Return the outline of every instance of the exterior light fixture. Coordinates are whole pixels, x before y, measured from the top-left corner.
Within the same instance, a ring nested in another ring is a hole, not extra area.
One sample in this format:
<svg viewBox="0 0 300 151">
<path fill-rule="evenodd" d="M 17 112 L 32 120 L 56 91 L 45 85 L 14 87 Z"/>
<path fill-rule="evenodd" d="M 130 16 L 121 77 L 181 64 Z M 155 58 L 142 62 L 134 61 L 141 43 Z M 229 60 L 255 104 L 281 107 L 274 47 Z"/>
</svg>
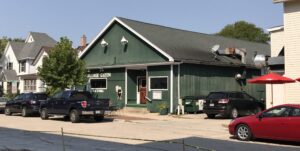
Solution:
<svg viewBox="0 0 300 151">
<path fill-rule="evenodd" d="M 238 74 L 235 75 L 235 79 L 239 80 L 242 79 L 242 75 L 238 73 Z"/>
<path fill-rule="evenodd" d="M 103 47 L 107 47 L 108 45 L 108 43 L 103 39 L 102 38 L 101 45 Z"/>
<path fill-rule="evenodd" d="M 127 45 L 128 44 L 128 40 L 123 36 L 121 40 L 121 44 L 123 45 Z"/>
</svg>

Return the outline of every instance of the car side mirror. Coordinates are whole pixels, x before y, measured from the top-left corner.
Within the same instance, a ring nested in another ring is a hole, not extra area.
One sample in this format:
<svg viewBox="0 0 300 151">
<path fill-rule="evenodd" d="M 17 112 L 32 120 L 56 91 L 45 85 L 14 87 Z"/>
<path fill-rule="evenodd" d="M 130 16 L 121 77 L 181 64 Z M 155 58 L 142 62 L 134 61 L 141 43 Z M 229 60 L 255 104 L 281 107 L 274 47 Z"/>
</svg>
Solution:
<svg viewBox="0 0 300 151">
<path fill-rule="evenodd" d="M 258 114 L 257 117 L 260 121 L 263 117 L 263 114 L 261 113 L 262 114 Z"/>
</svg>

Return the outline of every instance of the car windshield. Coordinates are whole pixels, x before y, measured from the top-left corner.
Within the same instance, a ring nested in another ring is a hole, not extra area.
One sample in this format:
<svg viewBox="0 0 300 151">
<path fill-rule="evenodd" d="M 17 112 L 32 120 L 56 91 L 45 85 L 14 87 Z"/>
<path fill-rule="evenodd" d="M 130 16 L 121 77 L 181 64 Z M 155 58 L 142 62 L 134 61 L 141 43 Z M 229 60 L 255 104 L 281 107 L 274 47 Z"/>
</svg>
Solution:
<svg viewBox="0 0 300 151">
<path fill-rule="evenodd" d="M 225 99 L 226 98 L 226 94 L 225 93 L 221 93 L 215 92 L 217 93 L 210 93 L 207 98 L 208 99 Z"/>
<path fill-rule="evenodd" d="M 93 98 L 91 94 L 88 92 L 75 92 L 71 95 L 70 99 L 80 100 L 84 100 Z"/>
</svg>

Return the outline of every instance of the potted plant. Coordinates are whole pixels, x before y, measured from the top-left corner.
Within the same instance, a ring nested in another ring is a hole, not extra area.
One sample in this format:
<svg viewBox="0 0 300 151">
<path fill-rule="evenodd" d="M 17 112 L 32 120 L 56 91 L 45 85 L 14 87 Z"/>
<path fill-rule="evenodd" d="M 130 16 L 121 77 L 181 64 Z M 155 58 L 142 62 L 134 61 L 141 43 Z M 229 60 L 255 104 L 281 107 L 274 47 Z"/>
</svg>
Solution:
<svg viewBox="0 0 300 151">
<path fill-rule="evenodd" d="M 161 115 L 167 115 L 168 113 L 168 107 L 167 103 L 163 102 L 164 103 L 160 103 L 158 106 L 160 116 Z"/>
</svg>

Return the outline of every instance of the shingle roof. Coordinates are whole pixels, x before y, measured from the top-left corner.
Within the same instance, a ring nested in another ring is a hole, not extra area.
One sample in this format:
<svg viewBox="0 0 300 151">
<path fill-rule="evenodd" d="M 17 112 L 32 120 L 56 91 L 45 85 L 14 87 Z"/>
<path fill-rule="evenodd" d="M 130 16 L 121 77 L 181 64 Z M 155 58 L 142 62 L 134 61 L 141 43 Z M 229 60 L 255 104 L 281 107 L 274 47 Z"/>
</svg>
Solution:
<svg viewBox="0 0 300 151">
<path fill-rule="evenodd" d="M 15 70 L 3 70 L 1 74 L 0 75 L 0 79 L 3 81 L 17 81 L 18 79 L 17 74 Z"/>
<path fill-rule="evenodd" d="M 20 55 L 18 57 L 19 60 L 29 58 L 34 59 L 37 55 L 40 50 L 41 50 L 42 46 L 50 47 L 54 47 L 57 42 L 52 38 L 46 34 L 44 33 L 32 32 L 28 33 L 33 37 L 34 41 L 35 42 L 27 43 L 26 43 L 21 51 Z"/>
<path fill-rule="evenodd" d="M 175 60 L 189 62 L 199 62 L 213 64 L 230 64 L 243 65 L 239 59 L 226 56 L 217 56 L 218 59 L 214 59 L 214 54 L 210 51 L 213 45 L 220 44 L 220 49 L 231 48 L 231 47 L 238 48 L 244 48 L 247 50 L 246 59 L 246 66 L 253 66 L 253 57 L 256 52 L 260 54 L 270 55 L 270 45 L 261 43 L 252 42 L 219 36 L 215 35 L 199 33 L 195 32 L 177 29 L 163 26 L 152 24 L 142 22 L 123 18 L 117 18 L 123 22 L 131 28 L 147 39 L 152 43 L 174 58 Z"/>
<path fill-rule="evenodd" d="M 11 46 L 13 51 L 17 58 L 19 58 L 19 56 L 25 44 L 24 42 L 16 42 L 10 41 L 12 42 L 9 42 Z"/>
</svg>

